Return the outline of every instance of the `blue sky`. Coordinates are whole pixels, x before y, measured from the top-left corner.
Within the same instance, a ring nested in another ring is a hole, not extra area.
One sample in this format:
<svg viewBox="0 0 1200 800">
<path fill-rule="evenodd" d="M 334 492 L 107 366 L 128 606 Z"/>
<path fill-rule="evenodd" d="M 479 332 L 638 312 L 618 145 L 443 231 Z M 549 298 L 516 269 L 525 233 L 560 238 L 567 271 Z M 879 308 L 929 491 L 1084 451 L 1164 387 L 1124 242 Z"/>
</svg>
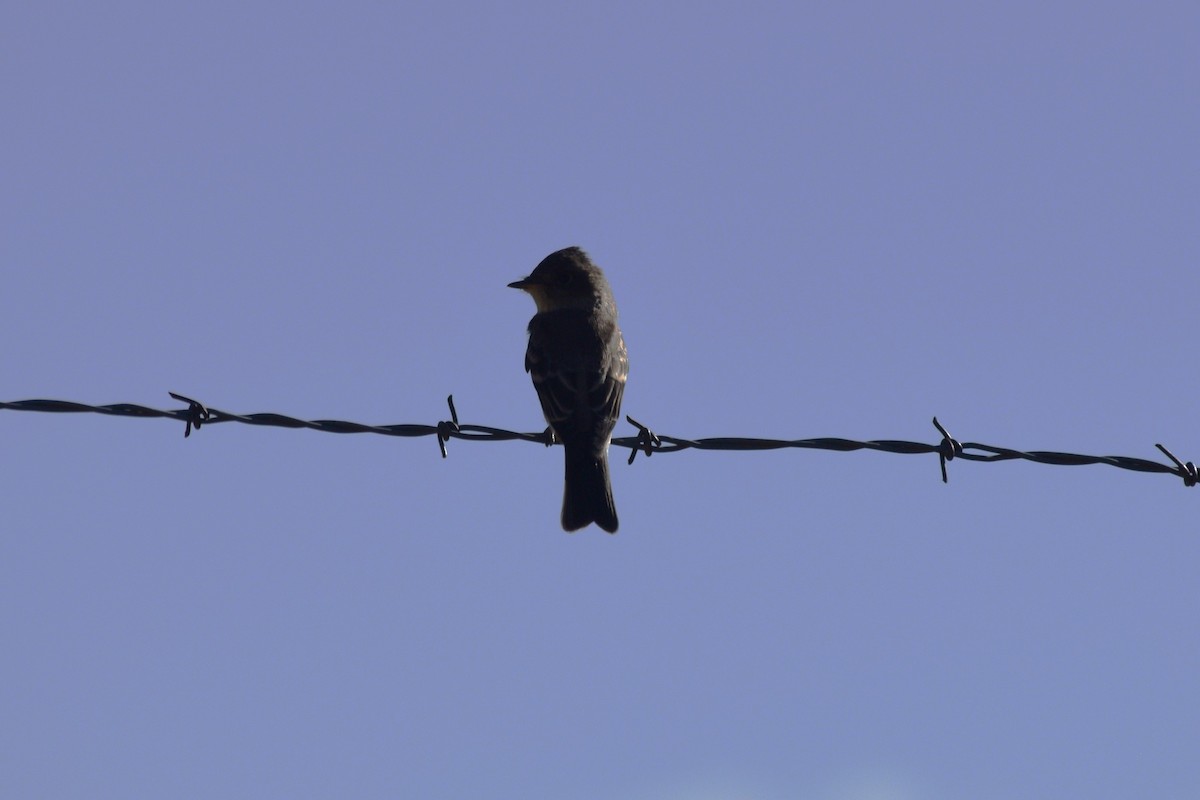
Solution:
<svg viewBox="0 0 1200 800">
<path fill-rule="evenodd" d="M 618 300 L 632 367 L 623 410 L 665 435 L 936 439 L 934 413 L 958 439 L 1012 447 L 1158 458 L 1156 441 L 1188 460 L 1200 456 L 1194 338 L 1200 201 L 1199 13 L 1191 4 L 624 4 L 601 6 L 214 3 L 200 6 L 34 4 L 8 11 L 0 38 L 4 147 L 0 150 L 2 401 L 37 397 L 171 407 L 170 389 L 225 410 L 385 423 L 437 423 L 452 392 L 462 421 L 535 432 L 544 426 L 522 362 L 530 299 L 505 287 L 553 250 L 579 243 L 605 268 Z M 1095 467 L 954 463 L 943 486 L 934 457 L 807 451 L 667 454 L 613 467 L 621 533 L 559 531 L 562 452 L 528 444 L 452 442 L 445 461 L 432 441 L 215 425 L 188 438 L 170 421 L 0 411 L 4 508 L 0 555 L 0 795 L 15 797 L 744 798 L 846 799 L 1191 796 L 1198 786 L 1197 494 L 1174 478 Z"/>
</svg>

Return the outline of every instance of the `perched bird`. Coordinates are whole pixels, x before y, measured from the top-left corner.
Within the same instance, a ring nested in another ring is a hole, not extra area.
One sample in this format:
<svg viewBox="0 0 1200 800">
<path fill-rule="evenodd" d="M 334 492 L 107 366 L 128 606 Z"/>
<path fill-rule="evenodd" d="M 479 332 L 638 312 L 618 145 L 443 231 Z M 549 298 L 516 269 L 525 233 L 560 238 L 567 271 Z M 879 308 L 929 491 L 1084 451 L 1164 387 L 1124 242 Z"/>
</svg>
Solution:
<svg viewBox="0 0 1200 800">
<path fill-rule="evenodd" d="M 608 472 L 607 448 L 618 417 L 628 371 L 626 347 L 617 322 L 617 311 L 611 290 L 602 272 L 578 246 L 551 253 L 524 279 L 508 285 L 531 294 L 538 310 L 528 325 L 529 339 L 524 366 L 531 375 L 545 418 L 565 451 L 565 484 L 561 522 L 564 530 L 575 531 L 593 522 L 611 534 L 619 528 Z"/>
</svg>

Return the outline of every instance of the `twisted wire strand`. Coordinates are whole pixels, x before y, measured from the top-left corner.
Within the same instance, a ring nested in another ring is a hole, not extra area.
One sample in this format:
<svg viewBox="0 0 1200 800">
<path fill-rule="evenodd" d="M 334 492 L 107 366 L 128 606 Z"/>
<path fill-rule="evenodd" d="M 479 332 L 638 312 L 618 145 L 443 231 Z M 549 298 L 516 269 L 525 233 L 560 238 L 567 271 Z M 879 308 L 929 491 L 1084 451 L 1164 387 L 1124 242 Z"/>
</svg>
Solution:
<svg viewBox="0 0 1200 800">
<path fill-rule="evenodd" d="M 934 418 L 932 422 L 943 438 L 935 444 L 895 440 L 856 440 L 829 437 L 793 440 L 740 437 L 717 437 L 690 439 L 657 434 L 629 416 L 626 420 L 639 430 L 636 436 L 612 438 L 612 445 L 630 449 L 630 465 L 640 451 L 646 454 L 679 452 L 684 450 L 757 451 L 791 448 L 847 452 L 864 449 L 900 454 L 938 454 L 943 482 L 948 482 L 947 463 L 954 459 L 989 463 L 1019 459 L 1044 464 L 1063 466 L 1103 464 L 1130 471 L 1171 474 L 1183 479 L 1185 487 L 1197 484 L 1197 469 L 1192 461 L 1183 462 L 1162 444 L 1155 445 L 1173 464 L 1166 464 L 1130 456 L 1098 456 L 1049 451 L 1025 451 L 972 442 L 960 443 Z M 187 408 L 164 410 L 128 403 L 93 405 L 69 401 L 42 399 L 0 402 L 0 410 L 30 411 L 54 413 L 88 413 L 141 418 L 166 418 L 185 422 L 185 438 L 203 426 L 224 422 L 297 429 L 303 428 L 332 433 L 367 433 L 405 437 L 436 436 L 443 459 L 447 456 L 446 443 L 451 439 L 474 441 L 529 441 L 549 446 L 555 443 L 552 432 L 524 433 L 489 426 L 460 424 L 452 396 L 447 398 L 451 419 L 434 425 L 418 424 L 368 425 L 349 421 L 325 419 L 304 420 L 277 413 L 236 414 L 208 407 L 189 397 L 171 392 L 173 398 L 187 404 Z"/>
</svg>

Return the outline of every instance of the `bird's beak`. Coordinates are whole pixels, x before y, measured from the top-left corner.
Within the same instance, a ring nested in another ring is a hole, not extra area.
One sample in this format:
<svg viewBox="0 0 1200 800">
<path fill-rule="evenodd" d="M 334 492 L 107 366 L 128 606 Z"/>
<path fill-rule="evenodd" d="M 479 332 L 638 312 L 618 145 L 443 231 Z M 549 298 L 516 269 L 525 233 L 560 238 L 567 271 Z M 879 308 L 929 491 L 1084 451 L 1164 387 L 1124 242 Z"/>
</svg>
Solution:
<svg viewBox="0 0 1200 800">
<path fill-rule="evenodd" d="M 528 290 L 531 286 L 538 285 L 528 277 L 508 284 L 508 288 L 514 288 L 524 290 Z"/>
</svg>

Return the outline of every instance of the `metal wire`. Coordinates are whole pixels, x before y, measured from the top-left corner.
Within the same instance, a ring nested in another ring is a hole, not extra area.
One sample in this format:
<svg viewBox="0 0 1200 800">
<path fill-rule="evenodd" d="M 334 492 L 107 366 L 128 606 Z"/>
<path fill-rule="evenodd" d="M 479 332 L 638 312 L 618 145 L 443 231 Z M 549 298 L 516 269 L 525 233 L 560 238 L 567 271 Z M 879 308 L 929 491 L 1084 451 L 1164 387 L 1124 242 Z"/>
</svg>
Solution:
<svg viewBox="0 0 1200 800">
<path fill-rule="evenodd" d="M 949 482 L 946 463 L 954 459 L 982 462 L 996 462 L 1018 459 L 1060 466 L 1103 464 L 1131 471 L 1171 474 L 1183 479 L 1185 487 L 1197 485 L 1197 469 L 1192 461 L 1183 462 L 1161 444 L 1154 445 L 1174 464 L 1170 465 L 1135 457 L 1083 455 L 1050 451 L 1024 451 L 971 442 L 959 443 L 934 417 L 933 424 L 942 437 L 937 444 L 892 440 L 861 441 L 839 438 L 790 440 L 736 437 L 689 439 L 656 434 L 629 416 L 625 419 L 639 430 L 637 436 L 613 438 L 612 445 L 631 449 L 628 463 L 632 464 L 639 451 L 648 455 L 689 450 L 759 451 L 788 448 L 817 449 L 846 452 L 864 449 L 901 454 L 938 454 L 943 482 Z M 204 425 L 228 422 L 288 428 L 305 428 L 332 433 L 368 433 L 406 437 L 436 436 L 442 458 L 447 456 L 446 443 L 451 439 L 478 441 L 529 441 L 549 446 L 555 443 L 551 431 L 523 433 L 486 426 L 460 424 L 452 396 L 447 398 L 451 419 L 434 425 L 404 424 L 377 426 L 339 420 L 303 420 L 276 413 L 235 414 L 208 407 L 189 397 L 170 392 L 172 398 L 188 404 L 186 409 L 160 410 L 134 404 L 92 405 L 68 401 L 37 399 L 0 403 L 0 410 L 32 411 L 55 413 L 90 413 L 143 418 L 168 418 L 185 422 L 185 438 Z"/>
</svg>

